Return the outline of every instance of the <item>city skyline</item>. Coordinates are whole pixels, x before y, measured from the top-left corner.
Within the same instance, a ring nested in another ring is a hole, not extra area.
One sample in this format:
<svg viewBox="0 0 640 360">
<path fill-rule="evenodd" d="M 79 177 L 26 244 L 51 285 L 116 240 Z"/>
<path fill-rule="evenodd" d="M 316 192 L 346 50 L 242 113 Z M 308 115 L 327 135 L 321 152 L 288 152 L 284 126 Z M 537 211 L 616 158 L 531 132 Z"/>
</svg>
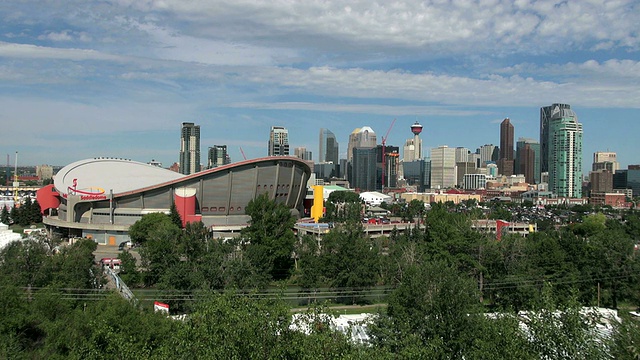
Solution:
<svg viewBox="0 0 640 360">
<path fill-rule="evenodd" d="M 508 116 L 515 127 L 515 137 L 539 138 L 539 108 L 556 103 L 571 104 L 584 128 L 584 159 L 599 151 L 616 151 L 622 169 L 640 162 L 633 134 L 640 132 L 640 39 L 634 15 L 640 12 L 640 1 L 591 4 L 579 1 L 498 1 L 490 7 L 474 2 L 431 4 L 410 1 L 399 3 L 310 2 L 301 4 L 280 3 L 195 1 L 136 2 L 121 0 L 98 2 L 69 0 L 43 3 L 34 1 L 3 1 L 0 10 L 6 14 L 0 27 L 0 116 L 4 138 L 0 145 L 0 155 L 20 153 L 19 165 L 65 165 L 77 160 L 99 156 L 129 158 L 144 162 L 154 159 L 167 166 L 178 161 L 176 129 L 183 121 L 201 125 L 201 149 L 218 144 L 226 144 L 232 161 L 241 161 L 241 147 L 249 158 L 264 157 L 270 126 L 283 126 L 289 130 L 290 146 L 318 150 L 318 129 L 329 128 L 341 145 L 339 158 L 346 158 L 347 139 L 354 128 L 370 126 L 381 139 L 396 119 L 386 144 L 402 147 L 411 136 L 410 125 L 417 121 L 425 127 L 421 136 L 424 150 L 444 145 L 474 150 L 484 144 L 499 144 L 498 123 Z M 585 160 L 582 173 L 587 174 L 591 165 Z"/>
</svg>

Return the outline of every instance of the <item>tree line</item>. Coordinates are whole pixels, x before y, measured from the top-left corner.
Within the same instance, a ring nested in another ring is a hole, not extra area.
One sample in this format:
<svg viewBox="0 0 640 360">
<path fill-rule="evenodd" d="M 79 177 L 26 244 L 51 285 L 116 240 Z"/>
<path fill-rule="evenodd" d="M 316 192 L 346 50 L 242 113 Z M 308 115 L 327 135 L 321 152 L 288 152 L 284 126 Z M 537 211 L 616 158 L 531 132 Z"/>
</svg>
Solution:
<svg viewBox="0 0 640 360">
<path fill-rule="evenodd" d="M 24 203 L 19 206 L 15 205 L 9 209 L 3 206 L 0 212 L 0 222 L 7 225 L 17 224 L 24 227 L 30 225 L 40 223 L 42 222 L 41 210 L 37 200 L 32 201 L 30 197 L 26 197 Z"/>
<path fill-rule="evenodd" d="M 524 359 L 555 358 L 637 358 L 640 353 L 640 330 L 636 321 L 628 319 L 616 325 L 607 339 L 592 331 L 597 325 L 578 311 L 584 306 L 635 307 L 638 303 L 638 263 L 635 248 L 640 232 L 640 220 L 636 212 L 627 212 L 615 220 L 598 213 L 585 215 L 581 222 L 532 234 L 525 238 L 515 235 L 505 235 L 499 243 L 492 235 L 478 233 L 471 228 L 469 214 L 453 211 L 448 206 L 433 204 L 428 212 L 416 209 L 417 226 L 405 231 L 394 231 L 388 238 L 370 239 L 363 235 L 360 201 L 344 196 L 327 203 L 327 219 L 336 225 L 320 239 L 309 236 L 297 238 L 292 231 L 293 220 L 287 208 L 260 195 L 246 207 L 252 221 L 238 238 L 225 241 L 213 238 L 201 223 L 188 224 L 183 230 L 178 219 L 162 214 L 148 214 L 131 228 L 131 238 L 140 245 L 141 264 L 137 265 L 130 251 L 122 253 L 122 277 L 128 285 L 193 294 L 193 301 L 174 300 L 171 308 L 190 314 L 185 321 L 171 320 L 113 297 L 92 301 L 64 290 L 100 288 L 101 281 L 92 259 L 96 244 L 86 240 L 55 252 L 44 240 L 15 243 L 0 251 L 0 287 L 8 305 L 3 308 L 0 357 L 143 358 L 359 358 L 366 359 L 427 358 L 520 358 Z M 333 328 L 320 313 L 331 311 L 322 307 L 322 300 L 309 306 L 307 334 L 292 329 L 291 305 L 282 297 L 257 298 L 250 291 L 277 286 L 298 286 L 312 294 L 320 288 L 353 288 L 353 295 L 340 299 L 348 304 L 367 301 L 358 291 L 377 286 L 390 286 L 393 290 L 386 300 L 387 306 L 368 327 L 371 342 L 360 346 Z M 518 317 L 519 311 L 527 311 L 536 316 Z"/>
</svg>

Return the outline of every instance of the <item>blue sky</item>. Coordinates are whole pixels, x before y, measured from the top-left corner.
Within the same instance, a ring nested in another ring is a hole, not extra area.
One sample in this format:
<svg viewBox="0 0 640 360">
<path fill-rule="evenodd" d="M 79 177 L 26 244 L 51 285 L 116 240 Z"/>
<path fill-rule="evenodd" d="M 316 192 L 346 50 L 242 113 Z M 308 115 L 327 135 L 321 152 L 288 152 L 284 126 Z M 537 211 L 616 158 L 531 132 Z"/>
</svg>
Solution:
<svg viewBox="0 0 640 360">
<path fill-rule="evenodd" d="M 356 127 L 371 126 L 381 139 L 396 118 L 386 144 L 400 146 L 411 136 L 410 125 L 417 120 L 424 126 L 423 138 L 426 147 L 445 145 L 474 149 L 486 143 L 499 144 L 499 122 L 509 116 L 517 137 L 539 137 L 539 108 L 558 102 L 571 104 L 584 128 L 584 168 L 589 169 L 594 151 L 616 151 L 622 166 L 640 163 L 640 25 L 640 2 L 627 0 L 534 1 L 530 0 L 380 1 L 274 0 L 270 1 L 160 0 L 3 0 L 0 4 L 0 120 L 1 128 L 0 155 L 11 154 L 11 165 L 16 151 L 21 165 L 65 165 L 76 160 L 99 156 L 123 157 L 145 162 L 155 159 L 167 166 L 178 160 L 180 123 L 193 121 L 201 126 L 201 151 L 214 144 L 227 144 L 233 161 L 241 161 L 240 147 L 250 159 L 266 155 L 270 126 L 288 127 L 291 147 L 306 146 L 317 160 L 319 128 L 325 127 L 336 133 L 344 157 L 348 136 Z"/>
</svg>

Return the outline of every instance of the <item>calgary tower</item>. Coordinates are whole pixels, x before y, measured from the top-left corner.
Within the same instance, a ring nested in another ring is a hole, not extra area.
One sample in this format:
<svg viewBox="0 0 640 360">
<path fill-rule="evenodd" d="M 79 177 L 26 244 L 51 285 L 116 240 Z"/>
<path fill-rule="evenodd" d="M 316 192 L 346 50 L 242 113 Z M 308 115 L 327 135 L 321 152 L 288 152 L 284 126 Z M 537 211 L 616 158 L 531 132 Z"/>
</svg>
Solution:
<svg viewBox="0 0 640 360">
<path fill-rule="evenodd" d="M 422 145 L 421 140 L 419 136 L 422 132 L 423 126 L 416 121 L 411 127 L 411 130 L 414 135 L 414 145 L 415 149 L 414 156 L 416 160 L 421 159 L 422 159 Z"/>
</svg>

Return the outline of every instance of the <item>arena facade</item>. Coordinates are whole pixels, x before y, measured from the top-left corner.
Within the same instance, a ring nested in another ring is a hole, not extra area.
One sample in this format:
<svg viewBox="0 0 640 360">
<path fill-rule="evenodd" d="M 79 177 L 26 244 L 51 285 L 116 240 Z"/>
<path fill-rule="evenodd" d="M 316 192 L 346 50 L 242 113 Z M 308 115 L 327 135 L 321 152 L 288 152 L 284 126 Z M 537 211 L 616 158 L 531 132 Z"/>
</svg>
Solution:
<svg viewBox="0 0 640 360">
<path fill-rule="evenodd" d="M 146 214 L 156 212 L 169 213 L 171 205 L 175 204 L 184 223 L 196 221 L 201 221 L 221 236 L 237 232 L 247 225 L 249 218 L 244 211 L 250 200 L 263 193 L 267 193 L 271 199 L 288 206 L 294 215 L 299 217 L 304 212 L 303 205 L 311 172 L 309 165 L 299 158 L 276 156 L 243 161 L 210 169 L 190 175 L 184 175 L 155 166 L 124 159 L 106 158 L 97 158 L 78 161 L 66 166 L 57 173 L 53 184 L 39 190 L 36 196 L 44 216 L 43 221 L 49 230 L 60 234 L 64 237 L 88 237 L 103 245 L 116 246 L 129 240 L 127 228 Z"/>
</svg>

